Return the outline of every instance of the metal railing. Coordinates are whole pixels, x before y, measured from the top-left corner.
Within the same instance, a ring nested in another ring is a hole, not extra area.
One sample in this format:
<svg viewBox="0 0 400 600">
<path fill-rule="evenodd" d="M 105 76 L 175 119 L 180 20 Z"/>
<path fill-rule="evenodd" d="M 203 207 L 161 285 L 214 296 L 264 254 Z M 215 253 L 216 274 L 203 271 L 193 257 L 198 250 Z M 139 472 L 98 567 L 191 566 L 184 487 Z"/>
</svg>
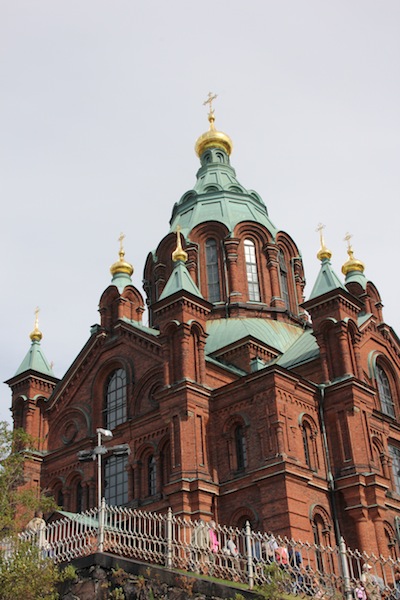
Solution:
<svg viewBox="0 0 400 600">
<path fill-rule="evenodd" d="M 362 598 L 361 592 L 364 588 L 370 596 L 390 598 L 400 600 L 400 590 L 395 585 L 400 576 L 400 562 L 389 557 L 377 556 L 349 549 L 342 541 L 339 547 L 324 546 L 298 541 L 251 530 L 249 523 L 242 529 L 216 524 L 214 548 L 210 543 L 210 525 L 201 521 L 192 521 L 173 514 L 171 510 L 166 513 L 147 512 L 136 509 L 106 506 L 103 500 L 102 506 L 79 514 L 71 513 L 47 525 L 44 532 L 24 532 L 18 536 L 20 540 L 30 541 L 39 547 L 43 557 L 49 557 L 57 563 L 67 562 L 73 559 L 98 552 L 109 552 L 120 556 L 245 584 L 251 589 L 255 586 L 270 583 L 278 572 L 286 592 L 298 595 L 306 595 L 319 598 L 333 598 L 340 595 L 346 598 Z M 17 542 L 3 539 L 0 549 L 4 557 L 15 551 Z"/>
</svg>

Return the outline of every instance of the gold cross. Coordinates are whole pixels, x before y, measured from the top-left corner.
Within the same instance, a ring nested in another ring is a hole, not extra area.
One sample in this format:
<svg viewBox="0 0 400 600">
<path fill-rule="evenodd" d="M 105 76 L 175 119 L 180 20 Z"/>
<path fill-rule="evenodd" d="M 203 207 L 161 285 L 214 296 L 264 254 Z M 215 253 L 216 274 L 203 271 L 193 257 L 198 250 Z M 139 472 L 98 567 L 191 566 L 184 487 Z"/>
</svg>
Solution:
<svg viewBox="0 0 400 600">
<path fill-rule="evenodd" d="M 214 93 L 210 92 L 208 93 L 208 97 L 203 103 L 204 106 L 208 104 L 209 104 L 209 114 L 213 114 L 214 112 L 213 108 L 212 107 L 212 102 L 217 98 L 217 94 L 212 94 Z"/>
<path fill-rule="evenodd" d="M 39 311 L 40 311 L 39 307 L 36 307 L 35 312 L 34 310 L 35 318 L 35 327 L 37 330 L 38 326 L 38 319 Z"/>
<path fill-rule="evenodd" d="M 120 250 L 124 249 L 123 248 L 123 241 L 126 236 L 121 232 L 120 236 L 119 236 L 118 240 L 120 243 Z"/>
<path fill-rule="evenodd" d="M 353 235 L 347 232 L 344 238 L 344 241 L 347 241 L 348 247 L 349 250 L 351 247 L 350 241 L 353 236 L 351 236 Z"/>
<path fill-rule="evenodd" d="M 320 236 L 320 241 L 322 247 L 324 245 L 323 230 L 325 227 L 325 225 L 321 223 L 319 223 L 317 227 L 316 231 L 319 232 Z"/>
</svg>

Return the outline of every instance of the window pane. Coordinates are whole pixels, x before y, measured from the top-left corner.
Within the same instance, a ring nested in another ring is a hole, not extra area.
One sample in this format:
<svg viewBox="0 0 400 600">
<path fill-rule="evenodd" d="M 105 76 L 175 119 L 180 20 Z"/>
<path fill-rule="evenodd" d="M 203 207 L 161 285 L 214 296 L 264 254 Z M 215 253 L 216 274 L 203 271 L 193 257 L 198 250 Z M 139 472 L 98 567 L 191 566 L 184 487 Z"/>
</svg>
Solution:
<svg viewBox="0 0 400 600">
<path fill-rule="evenodd" d="M 395 416 L 393 399 L 392 398 L 389 380 L 385 372 L 380 365 L 376 365 L 376 377 L 378 389 L 379 396 L 381 404 L 382 412 L 392 417 Z"/>
<path fill-rule="evenodd" d="M 246 239 L 244 242 L 245 257 L 247 278 L 248 285 L 249 301 L 260 301 L 260 297 L 257 267 L 254 243 L 250 240 Z"/>
<path fill-rule="evenodd" d="M 281 295 L 287 309 L 291 308 L 290 307 L 289 301 L 288 280 L 288 276 L 286 264 L 284 258 L 283 254 L 280 250 L 279 257 L 280 272 L 281 290 Z"/>
<path fill-rule="evenodd" d="M 220 295 L 220 286 L 218 264 L 218 259 L 217 244 L 216 240 L 212 239 L 208 239 L 206 242 L 206 269 L 207 273 L 208 295 L 208 300 L 211 302 L 219 302 L 221 298 Z"/>
<path fill-rule="evenodd" d="M 112 456 L 105 461 L 104 474 L 104 496 L 108 505 L 113 506 L 126 504 L 128 501 L 128 474 L 126 469 L 127 463 L 127 456 Z"/>
<path fill-rule="evenodd" d="M 126 421 L 126 374 L 124 369 L 118 369 L 110 377 L 106 392 L 105 423 L 106 428 L 112 430 L 118 425 Z"/>
</svg>

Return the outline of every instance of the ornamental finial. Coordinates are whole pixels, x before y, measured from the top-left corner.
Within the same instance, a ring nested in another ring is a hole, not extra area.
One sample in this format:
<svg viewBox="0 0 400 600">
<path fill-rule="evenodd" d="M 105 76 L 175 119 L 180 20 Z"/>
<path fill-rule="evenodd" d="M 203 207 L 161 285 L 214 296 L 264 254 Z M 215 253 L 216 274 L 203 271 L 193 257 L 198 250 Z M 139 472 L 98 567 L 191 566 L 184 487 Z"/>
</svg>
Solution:
<svg viewBox="0 0 400 600">
<path fill-rule="evenodd" d="M 320 240 L 320 249 L 317 254 L 317 258 L 321 261 L 325 259 L 330 260 L 330 259 L 332 255 L 331 251 L 326 247 L 323 232 L 324 227 L 325 229 L 325 225 L 321 223 L 319 223 L 317 227 L 316 231 L 319 232 Z"/>
</svg>

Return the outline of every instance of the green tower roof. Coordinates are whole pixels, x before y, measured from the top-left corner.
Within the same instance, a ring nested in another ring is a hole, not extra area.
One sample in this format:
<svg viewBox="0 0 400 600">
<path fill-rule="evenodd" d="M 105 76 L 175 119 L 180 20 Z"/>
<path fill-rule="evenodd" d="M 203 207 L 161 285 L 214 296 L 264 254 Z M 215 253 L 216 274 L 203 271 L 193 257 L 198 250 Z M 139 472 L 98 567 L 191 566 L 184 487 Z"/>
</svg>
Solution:
<svg viewBox="0 0 400 600">
<path fill-rule="evenodd" d="M 309 300 L 313 299 L 335 289 L 345 289 L 344 285 L 340 280 L 338 276 L 333 269 L 329 258 L 323 257 L 321 263 L 321 267 L 315 283 L 311 293 L 308 299 Z"/>
<path fill-rule="evenodd" d="M 19 375 L 27 371 L 31 371 L 31 370 L 47 375 L 54 377 L 54 373 L 42 350 L 39 339 L 33 339 L 31 346 L 29 350 L 21 364 L 14 375 Z"/>
<path fill-rule="evenodd" d="M 160 296 L 159 300 L 162 300 L 173 295 L 175 293 L 179 291 L 185 291 L 190 293 L 193 295 L 203 299 L 203 297 L 200 291 L 194 282 L 187 269 L 185 263 L 181 260 L 177 260 L 175 263 L 174 268 Z"/>
</svg>

